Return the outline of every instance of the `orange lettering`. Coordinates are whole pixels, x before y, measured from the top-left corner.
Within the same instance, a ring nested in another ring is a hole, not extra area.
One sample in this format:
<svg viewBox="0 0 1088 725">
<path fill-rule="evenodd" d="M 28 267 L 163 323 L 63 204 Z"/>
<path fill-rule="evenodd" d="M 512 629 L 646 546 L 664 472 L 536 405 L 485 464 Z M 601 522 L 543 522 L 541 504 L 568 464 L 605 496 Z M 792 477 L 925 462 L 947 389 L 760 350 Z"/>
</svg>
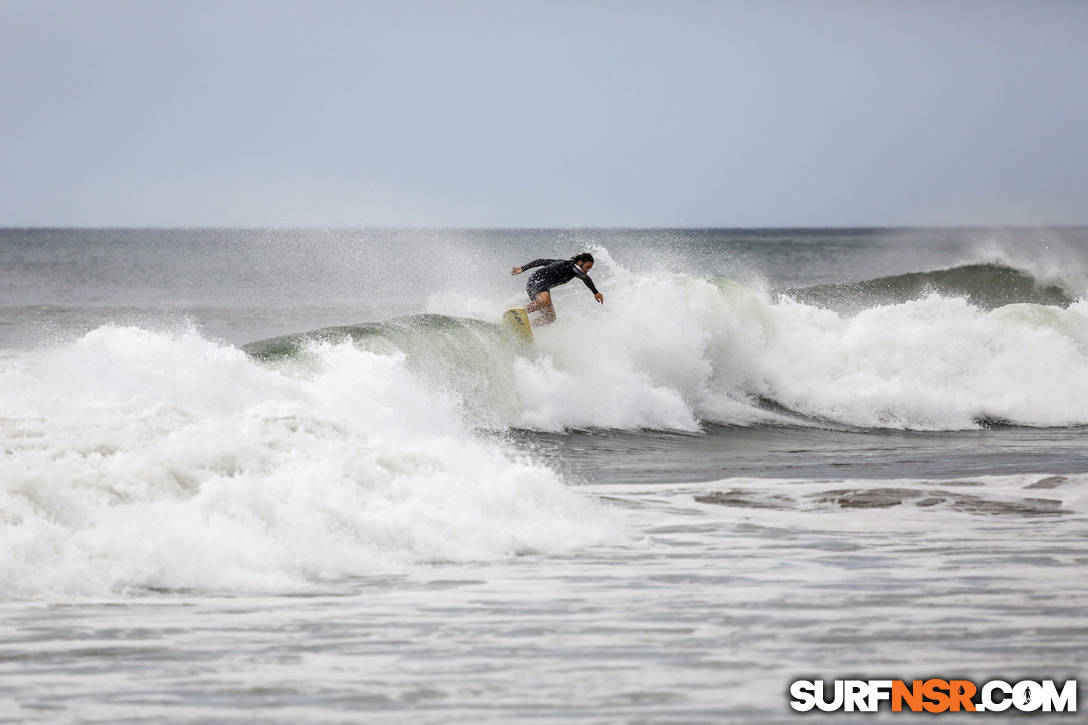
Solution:
<svg viewBox="0 0 1088 725">
<path fill-rule="evenodd" d="M 949 707 L 949 697 L 947 693 L 949 686 L 949 682 L 941 679 L 931 679 L 924 682 L 922 690 L 923 694 L 930 702 L 924 702 L 923 707 L 927 712 L 936 713 L 945 712 Z"/>
<path fill-rule="evenodd" d="M 974 695 L 976 691 L 976 686 L 972 682 L 965 680 L 953 680 L 949 682 L 950 702 L 950 709 L 953 711 L 960 711 L 961 707 L 965 711 L 975 712 L 975 707 L 971 699 Z"/>
<path fill-rule="evenodd" d="M 901 712 L 905 700 L 908 707 L 912 712 L 918 712 L 922 710 L 922 681 L 916 680 L 912 681 L 912 686 L 908 688 L 905 682 L 901 680 L 895 680 L 892 685 L 891 698 L 891 709 L 895 712 Z"/>
</svg>

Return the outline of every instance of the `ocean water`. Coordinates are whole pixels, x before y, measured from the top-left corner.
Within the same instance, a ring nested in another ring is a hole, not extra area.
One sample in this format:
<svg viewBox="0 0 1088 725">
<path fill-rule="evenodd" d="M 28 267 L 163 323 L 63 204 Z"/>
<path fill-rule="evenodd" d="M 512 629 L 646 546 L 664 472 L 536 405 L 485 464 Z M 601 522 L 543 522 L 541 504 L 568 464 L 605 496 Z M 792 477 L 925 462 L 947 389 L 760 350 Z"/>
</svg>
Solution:
<svg viewBox="0 0 1088 725">
<path fill-rule="evenodd" d="M 1082 679 L 1088 657 L 1088 228 L 871 230 L 0 230 L 0 722 L 792 722 L 787 685 L 797 678 Z M 565 257 L 588 248 L 598 260 L 591 273 L 606 300 L 599 306 L 577 281 L 554 291 L 559 320 L 524 345 L 497 324 L 503 308 L 525 303 L 524 282 L 508 270 L 537 257 Z"/>
</svg>

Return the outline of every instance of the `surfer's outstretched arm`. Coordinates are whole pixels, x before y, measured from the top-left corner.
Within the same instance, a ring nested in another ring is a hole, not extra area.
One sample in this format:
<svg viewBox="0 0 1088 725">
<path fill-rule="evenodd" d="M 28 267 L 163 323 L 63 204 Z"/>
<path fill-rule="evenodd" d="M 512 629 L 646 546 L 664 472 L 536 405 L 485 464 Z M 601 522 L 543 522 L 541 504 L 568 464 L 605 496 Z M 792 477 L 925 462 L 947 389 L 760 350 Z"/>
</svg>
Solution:
<svg viewBox="0 0 1088 725">
<path fill-rule="evenodd" d="M 593 294 L 594 297 L 597 302 L 603 304 L 603 294 L 599 293 L 592 280 L 583 270 L 578 275 Z"/>
<path fill-rule="evenodd" d="M 557 260 L 543 259 L 536 259 L 522 266 L 513 268 L 511 272 L 512 275 L 517 275 L 528 269 L 536 267 L 544 266 Z"/>
</svg>

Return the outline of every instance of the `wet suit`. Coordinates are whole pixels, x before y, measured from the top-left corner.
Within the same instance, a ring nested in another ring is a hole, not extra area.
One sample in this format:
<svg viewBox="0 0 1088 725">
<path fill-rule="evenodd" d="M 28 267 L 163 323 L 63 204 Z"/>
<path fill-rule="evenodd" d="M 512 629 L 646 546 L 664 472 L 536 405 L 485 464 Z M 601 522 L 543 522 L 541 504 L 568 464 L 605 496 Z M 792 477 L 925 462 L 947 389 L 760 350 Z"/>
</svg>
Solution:
<svg viewBox="0 0 1088 725">
<path fill-rule="evenodd" d="M 535 267 L 543 267 L 531 275 L 527 283 L 526 290 L 530 299 L 535 299 L 536 295 L 542 292 L 550 291 L 552 287 L 564 284 L 576 277 L 582 280 L 594 295 L 599 294 L 591 278 L 569 259 L 564 260 L 537 259 L 523 266 L 522 270 L 526 270 Z"/>
</svg>

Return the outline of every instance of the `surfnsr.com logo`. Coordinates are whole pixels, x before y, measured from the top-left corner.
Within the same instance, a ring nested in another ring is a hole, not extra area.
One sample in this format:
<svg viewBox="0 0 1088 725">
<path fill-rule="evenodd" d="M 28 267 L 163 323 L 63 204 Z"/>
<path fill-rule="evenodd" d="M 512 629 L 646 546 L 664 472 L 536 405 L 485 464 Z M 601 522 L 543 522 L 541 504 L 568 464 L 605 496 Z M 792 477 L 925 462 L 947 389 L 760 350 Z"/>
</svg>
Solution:
<svg viewBox="0 0 1088 725">
<path fill-rule="evenodd" d="M 1001 680 L 991 680 L 979 686 L 968 680 L 930 678 L 925 680 L 837 680 L 829 683 L 819 680 L 796 680 L 789 685 L 790 705 L 795 711 L 806 712 L 815 709 L 826 712 L 877 712 L 885 702 L 892 712 L 1004 712 L 1010 710 L 1025 712 L 1077 712 L 1077 680 L 1067 680 L 1060 686 L 1053 680 L 1008 682 Z"/>
</svg>

